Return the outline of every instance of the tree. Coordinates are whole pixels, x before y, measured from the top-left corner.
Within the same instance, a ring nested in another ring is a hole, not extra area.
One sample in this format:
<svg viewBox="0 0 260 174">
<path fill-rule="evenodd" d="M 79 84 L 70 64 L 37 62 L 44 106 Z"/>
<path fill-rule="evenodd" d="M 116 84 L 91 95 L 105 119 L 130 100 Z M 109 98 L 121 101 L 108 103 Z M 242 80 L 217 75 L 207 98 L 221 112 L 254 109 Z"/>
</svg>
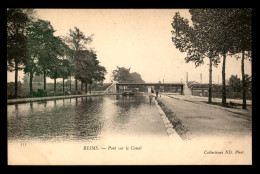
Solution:
<svg viewBox="0 0 260 174">
<path fill-rule="evenodd" d="M 74 30 L 70 29 L 69 32 L 70 32 L 68 36 L 65 38 L 66 42 L 73 51 L 71 58 L 71 62 L 75 70 L 71 72 L 74 72 L 75 82 L 75 89 L 77 92 L 77 80 L 78 74 L 76 74 L 77 70 L 78 60 L 77 60 L 78 58 L 77 56 L 78 54 L 79 56 L 78 51 L 86 49 L 86 45 L 91 43 L 93 38 L 93 34 L 90 36 L 86 37 L 83 32 L 82 32 L 76 27 L 74 27 Z"/>
<path fill-rule="evenodd" d="M 53 37 L 53 44 L 52 42 L 53 48 L 52 46 L 54 53 L 52 54 L 60 60 L 58 62 L 62 65 L 60 65 L 61 67 L 56 70 L 60 71 L 58 72 L 59 76 L 63 79 L 62 88 L 63 86 L 63 96 L 64 94 L 64 80 L 71 76 L 72 69 L 71 63 L 68 58 L 69 58 L 70 54 L 70 49 L 68 45 L 63 41 L 61 37 Z"/>
<path fill-rule="evenodd" d="M 15 92 L 14 97 L 17 98 L 18 96 L 18 71 L 23 68 L 19 67 L 25 64 L 26 60 L 26 29 L 28 24 L 32 18 L 33 11 L 32 9 L 28 9 L 8 8 L 7 11 L 7 58 L 8 70 L 12 72 L 13 71 L 15 71 Z"/>
<path fill-rule="evenodd" d="M 128 81 L 131 83 L 145 83 L 145 82 L 142 78 L 140 74 L 136 72 L 132 72 L 134 73 L 130 73 L 130 76 Z"/>
<path fill-rule="evenodd" d="M 129 80 L 130 76 L 130 68 L 120 67 L 118 65 L 116 70 L 113 70 L 112 74 L 113 80 L 117 81 L 118 82 L 127 82 Z"/>
<path fill-rule="evenodd" d="M 56 80 L 57 78 L 61 78 L 62 76 L 63 67 L 62 60 L 61 60 L 57 58 L 56 59 L 52 59 L 52 63 L 50 65 L 50 70 L 49 74 L 50 78 L 54 79 L 54 95 L 56 95 Z"/>
<path fill-rule="evenodd" d="M 252 77 L 247 74 L 243 75 L 245 76 L 244 79 L 245 77 L 245 82 L 244 82 L 246 84 L 243 84 L 243 82 L 242 83 L 242 87 L 243 89 L 245 86 L 246 90 L 246 93 L 248 93 L 252 94 Z M 245 85 L 244 87 L 243 85 Z"/>
<path fill-rule="evenodd" d="M 29 77 L 30 81 L 29 79 L 30 95 L 34 94 L 33 93 L 33 84 L 32 86 L 33 78 L 35 73 L 38 73 L 38 69 L 35 62 L 36 61 L 35 57 L 33 57 L 31 53 L 29 52 L 31 51 L 27 51 L 26 55 L 27 59 L 27 61 L 25 65 L 24 72 L 27 74 L 29 74 Z"/>
<path fill-rule="evenodd" d="M 24 84 L 29 84 L 29 76 L 25 74 L 24 75 L 22 79 Z"/>
<path fill-rule="evenodd" d="M 37 27 L 37 23 L 32 22 L 28 28 L 27 27 L 27 32 L 26 37 L 27 35 L 26 52 L 26 61 L 24 71 L 27 75 L 28 73 L 30 78 L 29 82 L 30 90 L 30 94 L 31 96 L 33 92 L 33 88 L 32 84 L 34 75 L 40 73 L 39 68 L 37 65 L 37 64 L 39 60 L 39 51 L 41 50 L 40 47 L 39 42 L 38 40 L 40 36 L 39 36 Z"/>
<path fill-rule="evenodd" d="M 106 68 L 98 64 L 101 63 L 97 60 L 97 56 L 96 55 L 93 51 L 83 50 L 82 51 L 78 51 L 78 56 L 77 54 L 78 59 L 78 63 L 76 71 L 77 77 L 80 81 L 81 79 L 82 84 L 85 83 L 85 91 L 87 94 L 87 89 L 88 83 L 90 86 L 90 93 L 91 91 L 91 86 L 94 81 L 102 82 L 105 78 L 106 70 Z"/>
<path fill-rule="evenodd" d="M 233 37 L 234 37 L 236 41 L 234 43 L 235 45 L 232 51 L 230 51 L 234 54 L 238 54 L 240 53 L 242 54 L 241 59 L 241 64 L 242 82 L 243 100 L 243 104 L 242 108 L 246 110 L 246 91 L 247 93 L 246 86 L 246 79 L 244 69 L 244 60 L 247 59 L 251 60 L 251 44 L 252 38 L 251 34 L 252 16 L 251 11 L 253 10 L 246 8 L 242 8 L 244 9 L 233 9 L 233 14 L 234 12 L 233 19 L 233 26 L 234 24 Z M 238 59 L 241 56 L 237 56 Z"/>
<path fill-rule="evenodd" d="M 44 85 L 43 87 L 45 91 L 46 89 L 46 77 L 49 71 L 50 62 L 51 62 L 54 56 L 56 51 L 53 47 L 55 46 L 53 33 L 55 32 L 49 21 L 46 21 L 38 19 L 37 21 L 33 22 L 31 26 L 28 28 L 27 39 L 27 55 L 26 72 L 30 72 L 30 77 L 33 78 L 33 75 L 36 74 L 38 75 L 43 74 L 44 81 Z"/>
<path fill-rule="evenodd" d="M 83 83 L 86 83 L 86 85 L 85 89 L 87 93 L 87 81 L 89 77 L 89 65 L 90 60 L 89 51 L 87 50 L 78 50 L 76 54 L 77 59 L 76 66 L 78 68 L 75 68 L 75 79 L 77 79 L 81 81 L 81 88 L 83 88 Z"/>
<path fill-rule="evenodd" d="M 105 78 L 106 72 L 107 74 L 106 68 L 98 64 L 94 67 L 94 69 L 90 77 L 88 83 L 89 81 L 90 87 L 90 94 L 91 92 L 91 88 L 93 83 L 96 82 L 103 82 L 103 81 Z"/>
<path fill-rule="evenodd" d="M 67 46 L 62 40 L 60 37 L 57 37 L 53 36 L 52 39 L 51 55 L 51 59 L 49 63 L 48 70 L 49 70 L 48 74 L 50 78 L 54 79 L 54 93 L 56 96 L 56 79 L 59 78 L 63 78 L 63 95 L 64 93 L 64 79 L 69 77 L 70 71 L 70 64 L 69 60 L 64 59 L 64 57 L 66 54 Z"/>
<path fill-rule="evenodd" d="M 69 47 L 70 46 L 66 44 L 67 42 L 66 38 L 67 37 L 63 38 L 63 41 L 66 46 L 64 47 L 66 48 L 65 51 L 65 59 L 68 60 L 69 65 L 67 66 L 66 67 L 66 68 L 69 73 L 68 77 L 66 77 L 70 79 L 65 83 L 69 83 L 69 88 L 71 93 L 71 87 L 72 79 L 71 81 L 72 74 L 75 74 L 75 65 L 73 57 L 74 57 L 74 50 L 73 50 Z"/>
<path fill-rule="evenodd" d="M 63 79 L 63 96 L 64 94 L 64 84 L 65 86 L 64 81 L 64 80 L 68 78 L 69 76 L 70 78 L 71 72 L 71 65 L 69 60 L 67 59 L 62 59 L 62 63 L 61 76 Z"/>
<path fill-rule="evenodd" d="M 231 77 L 229 79 L 228 84 L 233 91 L 234 92 L 240 92 L 241 90 L 241 82 L 240 78 L 237 77 L 237 75 L 231 75 Z"/>
<path fill-rule="evenodd" d="M 195 63 L 195 67 L 197 67 L 203 64 L 204 64 L 204 59 L 205 57 L 209 58 L 209 92 L 208 103 L 212 103 L 212 65 L 217 66 L 220 58 L 214 50 L 209 43 L 208 36 L 207 32 L 205 32 L 204 27 L 199 23 L 193 22 L 193 26 L 189 26 L 189 21 L 180 16 L 180 13 L 177 12 L 173 18 L 172 27 L 173 28 L 172 33 L 172 40 L 176 47 L 177 48 L 182 52 L 187 52 L 187 56 L 185 58 L 186 63 L 190 62 L 191 61 Z M 189 11 L 192 13 L 192 10 Z M 194 20 L 194 15 L 193 18 Z"/>
<path fill-rule="evenodd" d="M 117 69 L 112 72 L 112 76 L 113 80 L 114 80 L 118 82 L 135 83 L 144 83 L 146 82 L 142 79 L 141 75 L 136 72 L 130 73 L 130 68 L 121 67 L 117 66 Z"/>
</svg>

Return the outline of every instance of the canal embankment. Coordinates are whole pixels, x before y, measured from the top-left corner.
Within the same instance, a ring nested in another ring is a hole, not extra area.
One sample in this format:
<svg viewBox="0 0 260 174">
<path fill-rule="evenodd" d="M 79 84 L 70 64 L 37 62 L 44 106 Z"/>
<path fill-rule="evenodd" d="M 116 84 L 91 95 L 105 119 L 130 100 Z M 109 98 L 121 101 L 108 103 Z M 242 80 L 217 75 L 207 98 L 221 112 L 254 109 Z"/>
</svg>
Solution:
<svg viewBox="0 0 260 174">
<path fill-rule="evenodd" d="M 98 96 L 109 95 L 119 95 L 122 93 L 109 93 L 105 94 L 101 93 L 96 93 L 98 94 L 87 94 L 73 95 L 57 96 L 43 97 L 27 98 L 12 99 L 8 99 L 7 102 L 7 104 L 15 104 L 31 102 L 46 101 L 52 100 L 67 99 L 71 98 L 86 97 Z"/>
<path fill-rule="evenodd" d="M 155 101 L 155 103 L 158 109 L 160 115 L 164 123 L 165 127 L 167 130 L 168 135 L 170 139 L 175 140 L 184 140 L 188 138 L 184 135 L 186 135 L 188 131 L 186 127 L 183 126 L 181 120 L 178 118 L 177 118 L 175 113 L 165 105 L 157 98 Z"/>
</svg>

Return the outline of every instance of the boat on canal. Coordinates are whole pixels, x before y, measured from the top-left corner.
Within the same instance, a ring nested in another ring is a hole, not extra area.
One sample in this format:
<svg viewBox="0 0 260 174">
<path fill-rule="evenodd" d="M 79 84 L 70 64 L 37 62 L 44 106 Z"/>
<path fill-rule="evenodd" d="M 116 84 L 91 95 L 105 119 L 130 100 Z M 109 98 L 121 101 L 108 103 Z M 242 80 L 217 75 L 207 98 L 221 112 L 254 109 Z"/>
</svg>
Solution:
<svg viewBox="0 0 260 174">
<path fill-rule="evenodd" d="M 134 96 L 136 94 L 134 92 L 130 91 L 125 91 L 127 92 L 123 92 L 122 95 L 125 96 Z"/>
</svg>

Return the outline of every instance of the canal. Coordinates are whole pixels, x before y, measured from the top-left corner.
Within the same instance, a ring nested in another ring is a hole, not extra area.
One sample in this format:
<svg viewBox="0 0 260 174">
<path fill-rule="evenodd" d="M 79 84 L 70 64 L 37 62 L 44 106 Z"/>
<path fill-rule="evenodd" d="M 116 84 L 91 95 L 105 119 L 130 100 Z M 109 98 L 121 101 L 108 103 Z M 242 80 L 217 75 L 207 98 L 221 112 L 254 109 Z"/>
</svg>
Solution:
<svg viewBox="0 0 260 174">
<path fill-rule="evenodd" d="M 30 140 L 44 142 L 42 141 L 53 142 L 76 141 L 82 141 L 89 142 L 117 135 L 124 136 L 139 136 L 156 135 L 166 137 L 167 134 L 154 102 L 150 106 L 148 96 L 144 95 L 132 96 L 110 95 L 102 96 L 86 97 L 37 102 L 19 104 L 7 106 L 8 116 L 8 140 L 12 141 L 24 141 Z"/>
<path fill-rule="evenodd" d="M 143 165 L 152 164 L 162 165 L 173 164 L 206 164 L 213 161 L 215 164 L 236 163 L 238 158 L 246 163 L 250 162 L 251 156 L 251 138 L 226 138 L 222 136 L 216 137 L 202 137 L 199 139 L 187 141 L 176 141 L 176 139 L 170 139 L 167 132 L 154 101 L 150 104 L 148 96 L 144 95 L 136 96 L 107 95 L 101 96 L 64 99 L 41 102 L 26 103 L 15 105 L 8 105 L 8 165 L 100 165 L 120 165 L 139 164 Z M 219 151 L 234 150 L 234 154 L 238 150 L 244 154 L 236 155 L 224 154 L 219 156 L 207 154 L 208 151 Z"/>
</svg>

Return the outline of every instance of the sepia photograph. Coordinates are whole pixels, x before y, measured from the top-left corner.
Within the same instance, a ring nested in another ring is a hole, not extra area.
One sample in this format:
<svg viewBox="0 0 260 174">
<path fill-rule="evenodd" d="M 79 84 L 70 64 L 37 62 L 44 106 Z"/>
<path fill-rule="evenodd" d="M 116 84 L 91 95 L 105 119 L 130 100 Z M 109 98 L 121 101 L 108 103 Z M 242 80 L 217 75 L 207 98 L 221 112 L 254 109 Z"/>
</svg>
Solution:
<svg viewBox="0 0 260 174">
<path fill-rule="evenodd" d="M 7 8 L 7 135 L 7 153 L 8 165 L 252 165 L 252 8 L 209 8 L 129 9 L 87 9 L 37 8 Z"/>
</svg>

